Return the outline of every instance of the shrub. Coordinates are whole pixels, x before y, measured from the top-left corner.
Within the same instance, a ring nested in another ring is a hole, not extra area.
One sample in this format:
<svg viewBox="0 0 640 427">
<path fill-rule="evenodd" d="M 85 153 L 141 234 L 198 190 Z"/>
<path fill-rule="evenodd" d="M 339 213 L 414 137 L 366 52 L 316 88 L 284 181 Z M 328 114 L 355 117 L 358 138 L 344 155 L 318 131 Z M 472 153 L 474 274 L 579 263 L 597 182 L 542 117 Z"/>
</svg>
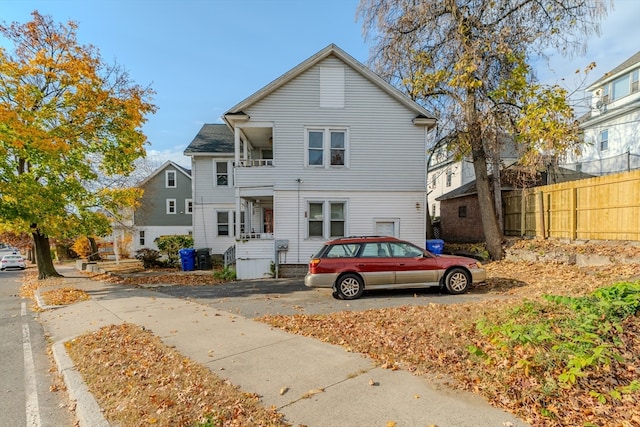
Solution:
<svg viewBox="0 0 640 427">
<path fill-rule="evenodd" d="M 136 251 L 135 258 L 142 261 L 144 268 L 151 268 L 163 265 L 159 259 L 160 255 L 159 251 L 152 249 L 144 248 Z"/>
</svg>

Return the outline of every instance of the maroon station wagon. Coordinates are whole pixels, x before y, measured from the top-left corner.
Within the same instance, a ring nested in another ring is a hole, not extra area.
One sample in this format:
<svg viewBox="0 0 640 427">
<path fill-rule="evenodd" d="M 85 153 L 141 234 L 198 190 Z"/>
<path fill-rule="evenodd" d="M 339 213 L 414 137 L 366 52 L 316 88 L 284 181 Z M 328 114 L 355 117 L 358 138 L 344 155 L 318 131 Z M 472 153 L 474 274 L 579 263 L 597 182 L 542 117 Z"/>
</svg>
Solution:
<svg viewBox="0 0 640 427">
<path fill-rule="evenodd" d="M 419 288 L 437 286 L 444 288 L 451 294 L 461 294 L 467 291 L 470 284 L 485 281 L 486 272 L 477 260 L 461 256 L 447 255 L 436 255 L 409 242 L 390 237 L 369 237 L 346 237 L 327 242 L 309 262 L 309 269 L 304 281 L 307 287 L 332 288 L 334 298 L 349 300 L 359 298 L 365 290 L 407 288 Z"/>
</svg>

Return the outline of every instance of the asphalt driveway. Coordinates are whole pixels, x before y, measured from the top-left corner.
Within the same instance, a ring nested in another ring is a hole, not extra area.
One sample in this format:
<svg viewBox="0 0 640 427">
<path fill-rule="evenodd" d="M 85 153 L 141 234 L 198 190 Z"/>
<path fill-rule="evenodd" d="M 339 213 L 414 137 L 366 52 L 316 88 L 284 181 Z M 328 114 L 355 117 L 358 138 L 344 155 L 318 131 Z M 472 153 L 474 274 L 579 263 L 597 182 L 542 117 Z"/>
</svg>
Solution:
<svg viewBox="0 0 640 427">
<path fill-rule="evenodd" d="M 360 299 L 346 301 L 334 299 L 329 289 L 306 288 L 302 279 L 267 279 L 263 280 L 239 281 L 219 285 L 181 286 L 166 286 L 156 287 L 157 291 L 171 296 L 183 298 L 218 309 L 241 315 L 248 318 L 253 318 L 268 314 L 292 315 L 297 314 L 323 314 L 341 311 L 360 311 L 390 307 L 413 305 L 444 304 L 475 302 L 490 299 L 503 299 L 507 297 L 489 293 L 471 292 L 461 295 L 450 295 L 445 292 L 441 293 L 438 288 L 366 291 Z"/>
</svg>

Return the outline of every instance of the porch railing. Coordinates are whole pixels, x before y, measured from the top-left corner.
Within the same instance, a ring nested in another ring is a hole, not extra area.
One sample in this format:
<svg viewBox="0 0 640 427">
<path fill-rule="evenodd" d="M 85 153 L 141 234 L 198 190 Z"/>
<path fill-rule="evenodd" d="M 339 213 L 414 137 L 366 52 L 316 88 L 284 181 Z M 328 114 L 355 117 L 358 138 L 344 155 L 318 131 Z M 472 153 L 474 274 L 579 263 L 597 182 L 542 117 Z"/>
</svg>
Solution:
<svg viewBox="0 0 640 427">
<path fill-rule="evenodd" d="M 236 167 L 256 167 L 273 166 L 273 159 L 248 159 L 246 160 L 241 160 L 237 162 Z"/>
<path fill-rule="evenodd" d="M 257 233 L 253 232 L 255 233 L 241 233 L 240 236 L 240 240 L 245 240 L 260 239 L 269 240 L 274 238 L 273 233 Z"/>
<path fill-rule="evenodd" d="M 236 247 L 237 246 L 233 245 L 227 249 L 223 255 L 223 259 L 224 265 L 225 268 L 236 263 Z"/>
</svg>

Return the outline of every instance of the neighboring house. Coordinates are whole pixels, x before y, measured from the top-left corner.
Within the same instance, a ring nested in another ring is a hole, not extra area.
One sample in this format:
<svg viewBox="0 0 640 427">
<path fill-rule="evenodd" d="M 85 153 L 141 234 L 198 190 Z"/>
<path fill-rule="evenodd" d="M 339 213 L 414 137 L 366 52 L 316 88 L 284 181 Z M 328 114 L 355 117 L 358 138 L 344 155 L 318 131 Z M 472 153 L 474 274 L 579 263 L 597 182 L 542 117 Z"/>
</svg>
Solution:
<svg viewBox="0 0 640 427">
<path fill-rule="evenodd" d="M 639 88 L 640 60 L 640 52 L 638 52 L 597 80 L 585 90 L 591 94 L 590 111 L 580 118 L 580 125 L 584 133 L 584 146 L 580 156 L 569 156 L 564 166 L 576 170 L 595 175 L 600 175 L 631 170 L 640 168 L 640 92 Z"/>
<path fill-rule="evenodd" d="M 192 235 L 192 223 L 193 212 L 191 171 L 171 161 L 167 161 L 137 186 L 144 191 L 138 208 L 134 211 L 131 229 L 132 239 L 131 245 L 133 253 L 142 248 L 158 249 L 155 242 L 156 238 L 166 235 Z"/>
<path fill-rule="evenodd" d="M 475 172 L 473 163 L 471 157 L 467 156 L 460 160 L 456 160 L 451 152 L 447 151 L 446 147 L 439 147 L 432 152 L 429 158 L 428 169 L 428 194 L 429 212 L 432 218 L 438 218 L 442 216 L 440 202 L 439 198 L 444 195 L 453 191 L 475 180 Z M 511 139 L 503 139 L 500 153 L 500 168 L 506 168 L 516 163 L 519 157 L 517 152 L 517 148 Z M 488 170 L 490 174 L 492 170 L 492 165 L 488 165 Z"/>
<path fill-rule="evenodd" d="M 436 123 L 431 114 L 339 48 L 331 44 L 226 112 L 223 119 L 232 138 L 218 125 L 205 125 L 184 153 L 192 158 L 194 198 L 194 240 L 196 246 L 211 247 L 214 254 L 235 255 L 237 276 L 241 279 L 268 277 L 280 264 L 306 265 L 310 257 L 329 239 L 353 235 L 393 235 L 424 246 L 426 213 L 426 159 L 427 133 Z"/>
</svg>

